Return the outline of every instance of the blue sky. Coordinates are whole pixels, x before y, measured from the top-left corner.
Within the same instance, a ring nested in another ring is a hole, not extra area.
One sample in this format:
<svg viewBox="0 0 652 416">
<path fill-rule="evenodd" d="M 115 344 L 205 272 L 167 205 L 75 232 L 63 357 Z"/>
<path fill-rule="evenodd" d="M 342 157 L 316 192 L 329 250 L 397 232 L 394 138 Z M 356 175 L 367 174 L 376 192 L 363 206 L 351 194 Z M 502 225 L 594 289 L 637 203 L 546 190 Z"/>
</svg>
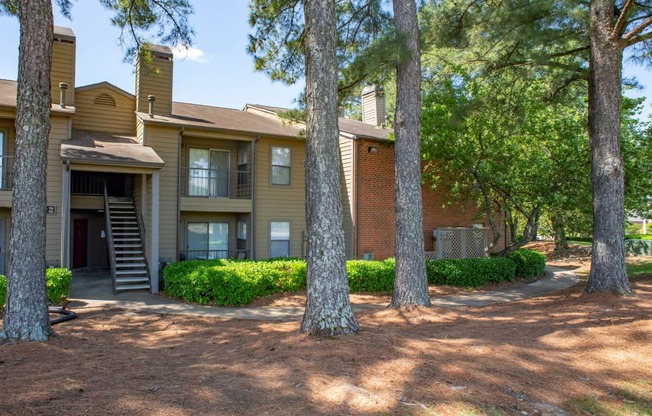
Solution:
<svg viewBox="0 0 652 416">
<path fill-rule="evenodd" d="M 286 107 L 292 107 L 295 99 L 303 88 L 303 84 L 290 87 L 280 83 L 273 83 L 265 74 L 253 72 L 253 58 L 246 53 L 247 37 L 249 31 L 247 2 L 243 0 L 192 1 L 195 12 L 189 19 L 196 33 L 194 48 L 184 59 L 183 54 L 174 57 L 174 100 L 179 101 L 235 108 L 243 108 L 246 103 L 255 103 Z M 111 13 L 103 8 L 98 0 L 75 1 L 72 10 L 72 21 L 61 16 L 55 6 L 55 24 L 72 28 L 75 33 L 77 42 L 76 85 L 80 86 L 107 81 L 129 92 L 134 93 L 134 76 L 132 63 L 123 63 L 124 52 L 118 44 L 119 30 L 110 24 Z M 0 15 L 0 48 L 3 57 L 0 61 L 0 79 L 16 79 L 19 36 L 18 18 Z"/>
<path fill-rule="evenodd" d="M 284 107 L 294 107 L 294 101 L 303 88 L 303 83 L 293 86 L 272 82 L 265 74 L 253 72 L 253 58 L 246 53 L 247 37 L 249 32 L 247 0 L 193 0 L 195 14 L 189 19 L 196 33 L 194 47 L 184 58 L 183 54 L 175 56 L 173 100 L 178 101 L 242 109 L 246 103 L 256 103 Z M 55 6 L 55 24 L 72 28 L 77 38 L 77 62 L 76 85 L 80 86 L 107 81 L 133 94 L 134 88 L 133 64 L 123 62 L 124 52 L 116 42 L 120 31 L 110 24 L 111 13 L 105 10 L 97 0 L 75 1 L 72 11 L 72 21 L 61 16 Z M 2 58 L 0 62 L 0 79 L 16 79 L 18 52 L 19 31 L 17 18 L 0 15 L 0 33 Z M 650 70 L 624 61 L 624 77 L 636 76 L 645 89 L 627 92 L 631 96 L 652 96 L 652 78 Z M 652 112 L 652 100 L 647 99 L 642 118 L 646 119 Z"/>
</svg>

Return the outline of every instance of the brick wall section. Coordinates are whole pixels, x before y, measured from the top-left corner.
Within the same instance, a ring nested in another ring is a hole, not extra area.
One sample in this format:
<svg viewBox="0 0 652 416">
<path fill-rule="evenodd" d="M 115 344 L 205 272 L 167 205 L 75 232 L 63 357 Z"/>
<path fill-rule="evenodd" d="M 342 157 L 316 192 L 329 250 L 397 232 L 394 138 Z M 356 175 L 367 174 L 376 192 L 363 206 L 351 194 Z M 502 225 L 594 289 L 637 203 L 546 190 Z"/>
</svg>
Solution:
<svg viewBox="0 0 652 416">
<path fill-rule="evenodd" d="M 394 256 L 395 239 L 394 234 L 395 222 L 394 203 L 395 197 L 394 174 L 394 146 L 379 142 L 362 140 L 356 143 L 358 182 L 356 224 L 357 240 L 355 258 L 362 258 L 364 253 L 369 252 L 373 253 L 375 259 L 383 259 Z M 423 236 L 426 251 L 434 251 L 432 232 L 439 227 L 470 227 L 475 223 L 481 223 L 488 227 L 489 225 L 474 201 L 452 205 L 448 205 L 448 195 L 442 187 L 434 191 L 426 184 L 422 189 L 424 214 L 423 226 L 424 226 Z M 490 230 L 489 242 L 493 236 Z M 502 248 L 503 240 L 497 248 Z M 376 148 L 375 152 L 369 149 Z"/>
</svg>

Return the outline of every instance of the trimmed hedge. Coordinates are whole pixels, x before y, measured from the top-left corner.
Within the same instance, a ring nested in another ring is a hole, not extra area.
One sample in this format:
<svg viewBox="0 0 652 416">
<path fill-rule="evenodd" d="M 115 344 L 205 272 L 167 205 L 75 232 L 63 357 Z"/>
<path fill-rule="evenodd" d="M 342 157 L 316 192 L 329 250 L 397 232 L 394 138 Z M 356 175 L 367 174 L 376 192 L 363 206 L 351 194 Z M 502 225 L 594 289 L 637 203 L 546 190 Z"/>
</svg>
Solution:
<svg viewBox="0 0 652 416">
<path fill-rule="evenodd" d="M 388 259 L 384 261 L 376 261 L 354 260 L 347 261 L 347 271 L 350 293 L 371 292 L 391 292 L 394 284 L 395 270 L 395 259 Z"/>
<path fill-rule="evenodd" d="M 169 264 L 164 270 L 165 291 L 171 296 L 183 299 L 187 302 L 205 304 L 212 301 L 221 306 L 238 306 L 251 303 L 254 298 L 282 292 L 297 292 L 306 285 L 306 262 L 301 259 L 273 259 L 260 261 L 219 259 L 208 261 L 185 261 Z M 545 257 L 530 254 L 530 250 L 518 250 L 512 253 L 513 258 L 503 258 L 499 257 L 445 260 L 426 260 L 426 270 L 429 283 L 465 287 L 480 287 L 490 283 L 500 283 L 506 280 L 513 281 L 515 277 L 530 277 L 523 272 L 545 268 Z M 347 262 L 347 270 L 350 293 L 371 292 L 390 293 L 393 289 L 395 269 L 395 258 L 382 261 L 351 260 Z"/>
<path fill-rule="evenodd" d="M 428 282 L 431 284 L 474 288 L 483 286 L 490 283 L 500 283 L 506 280 L 513 281 L 515 277 L 515 272 L 516 266 L 513 261 L 506 258 L 496 257 L 488 258 L 453 259 L 441 260 L 426 260 L 426 270 L 428 278 Z"/>
<path fill-rule="evenodd" d="M 164 270 L 165 290 L 171 296 L 178 297 L 192 303 L 206 304 L 213 299 L 217 305 L 228 306 L 237 306 L 250 303 L 256 297 L 281 292 L 295 292 L 305 286 L 306 276 L 306 267 L 305 262 L 301 260 L 291 259 L 256 261 L 245 260 L 241 261 L 220 259 L 208 261 L 186 261 L 169 264 Z"/>
<path fill-rule="evenodd" d="M 70 291 L 72 279 L 72 271 L 66 268 L 47 268 L 46 273 L 47 294 L 50 303 L 54 305 L 60 305 L 65 302 Z"/>
<path fill-rule="evenodd" d="M 69 269 L 63 268 L 48 268 L 46 271 L 46 276 L 47 294 L 49 302 L 54 305 L 60 305 L 65 302 L 69 293 L 72 280 L 72 273 Z M 0 311 L 4 311 L 4 306 L 6 302 L 7 288 L 7 279 L 4 275 L 0 275 Z"/>
<path fill-rule="evenodd" d="M 516 277 L 528 279 L 529 278 L 537 277 L 543 275 L 545 271 L 545 256 L 537 251 L 529 249 L 518 249 L 507 255 L 507 258 L 515 263 L 516 267 Z"/>
</svg>

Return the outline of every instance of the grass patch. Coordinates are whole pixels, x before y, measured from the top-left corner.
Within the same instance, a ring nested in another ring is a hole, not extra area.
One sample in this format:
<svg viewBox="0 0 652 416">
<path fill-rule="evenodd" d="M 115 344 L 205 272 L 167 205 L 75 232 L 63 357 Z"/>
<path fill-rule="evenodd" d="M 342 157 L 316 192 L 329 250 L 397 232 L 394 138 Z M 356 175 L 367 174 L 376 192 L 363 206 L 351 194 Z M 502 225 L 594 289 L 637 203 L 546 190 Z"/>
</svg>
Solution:
<svg viewBox="0 0 652 416">
<path fill-rule="evenodd" d="M 652 399 L 648 395 L 652 384 L 646 380 L 626 384 L 612 394 L 607 395 L 600 398 L 594 395 L 588 395 L 568 400 L 565 405 L 573 415 L 589 416 L 652 416 Z"/>
<path fill-rule="evenodd" d="M 568 239 L 568 244 L 570 244 L 582 246 L 591 246 L 592 244 L 592 242 L 583 241 L 569 240 Z"/>
<path fill-rule="evenodd" d="M 646 261 L 634 263 L 630 263 L 626 265 L 627 267 L 627 272 L 629 276 L 632 276 L 644 274 L 652 274 L 652 258 Z"/>
</svg>

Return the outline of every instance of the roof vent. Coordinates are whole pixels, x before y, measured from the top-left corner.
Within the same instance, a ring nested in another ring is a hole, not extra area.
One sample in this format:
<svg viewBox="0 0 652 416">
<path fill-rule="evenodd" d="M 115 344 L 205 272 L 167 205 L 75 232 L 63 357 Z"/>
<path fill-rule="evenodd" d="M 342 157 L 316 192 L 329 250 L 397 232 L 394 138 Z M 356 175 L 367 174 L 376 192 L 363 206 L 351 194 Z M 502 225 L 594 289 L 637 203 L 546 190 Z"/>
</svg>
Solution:
<svg viewBox="0 0 652 416">
<path fill-rule="evenodd" d="M 116 107 L 116 103 L 114 98 L 108 94 L 104 93 L 102 93 L 97 96 L 94 101 L 94 104 L 107 106 Z"/>
</svg>

